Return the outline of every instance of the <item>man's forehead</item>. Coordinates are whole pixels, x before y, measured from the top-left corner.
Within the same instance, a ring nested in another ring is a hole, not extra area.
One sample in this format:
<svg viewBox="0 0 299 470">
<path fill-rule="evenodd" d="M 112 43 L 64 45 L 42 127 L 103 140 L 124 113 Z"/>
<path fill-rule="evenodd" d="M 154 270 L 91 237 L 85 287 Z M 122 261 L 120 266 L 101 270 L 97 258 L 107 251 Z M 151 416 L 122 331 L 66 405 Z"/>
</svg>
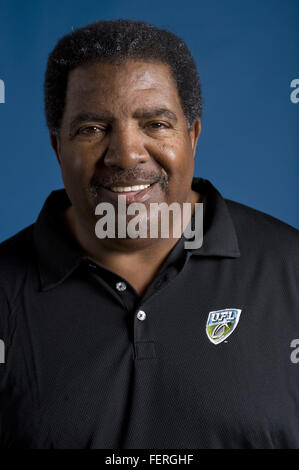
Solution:
<svg viewBox="0 0 299 470">
<path fill-rule="evenodd" d="M 163 88 L 165 91 L 172 88 L 177 89 L 168 65 L 161 63 L 152 63 L 141 61 L 137 61 L 127 60 L 120 64 L 100 63 L 96 63 L 86 66 L 81 66 L 76 68 L 70 72 L 68 83 L 68 91 L 72 91 L 97 92 L 105 91 L 105 89 L 113 90 L 115 87 L 115 92 L 120 91 L 125 88 L 142 90 L 159 89 Z"/>
<path fill-rule="evenodd" d="M 166 108 L 171 109 L 176 113 L 177 117 L 183 115 L 176 87 L 168 68 L 165 64 L 160 64 L 153 63 L 127 61 L 119 65 L 102 63 L 93 64 L 87 67 L 79 67 L 71 72 L 68 85 L 66 105 L 66 114 L 73 119 L 75 114 L 97 109 L 108 114 L 117 110 L 118 112 L 135 113 L 136 109 L 143 108 Z"/>
</svg>

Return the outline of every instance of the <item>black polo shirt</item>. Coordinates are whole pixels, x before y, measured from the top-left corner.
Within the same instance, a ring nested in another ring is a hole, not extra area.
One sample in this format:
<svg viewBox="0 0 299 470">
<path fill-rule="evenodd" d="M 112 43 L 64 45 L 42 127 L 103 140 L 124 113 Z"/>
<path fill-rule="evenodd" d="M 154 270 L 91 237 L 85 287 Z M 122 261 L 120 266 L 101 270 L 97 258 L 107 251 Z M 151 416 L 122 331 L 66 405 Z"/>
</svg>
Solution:
<svg viewBox="0 0 299 470">
<path fill-rule="evenodd" d="M 50 193 L 36 222 L 0 245 L 0 337 L 5 343 L 5 362 L 0 364 L 0 440 L 2 448 L 82 448 L 129 449 L 280 448 L 299 448 L 299 365 L 291 361 L 291 341 L 299 336 L 299 232 L 274 218 L 235 202 L 224 199 L 208 180 L 193 178 L 193 189 L 202 194 L 204 205 L 204 245 L 197 249 L 185 249 L 183 236 L 171 251 L 159 273 L 142 296 L 123 278 L 85 256 L 62 222 L 61 211 L 71 203 L 63 189 Z M 230 322 L 210 326 L 207 319 Z"/>
</svg>

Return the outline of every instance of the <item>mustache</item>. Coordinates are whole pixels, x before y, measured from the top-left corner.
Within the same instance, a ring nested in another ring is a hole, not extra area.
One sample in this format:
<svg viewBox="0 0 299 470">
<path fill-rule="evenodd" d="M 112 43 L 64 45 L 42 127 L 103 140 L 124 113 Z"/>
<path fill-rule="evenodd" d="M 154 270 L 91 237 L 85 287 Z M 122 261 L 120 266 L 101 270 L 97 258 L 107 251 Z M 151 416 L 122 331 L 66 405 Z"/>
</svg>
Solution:
<svg viewBox="0 0 299 470">
<path fill-rule="evenodd" d="M 134 168 L 127 169 L 123 169 L 112 172 L 106 175 L 101 176 L 94 174 L 89 184 L 89 188 L 94 191 L 100 189 L 103 185 L 104 187 L 119 186 L 121 181 L 125 180 L 138 179 L 143 180 L 146 182 L 151 183 L 155 182 L 161 184 L 162 189 L 166 191 L 168 180 L 167 176 L 161 173 L 156 172 L 158 171 L 147 172 Z"/>
</svg>

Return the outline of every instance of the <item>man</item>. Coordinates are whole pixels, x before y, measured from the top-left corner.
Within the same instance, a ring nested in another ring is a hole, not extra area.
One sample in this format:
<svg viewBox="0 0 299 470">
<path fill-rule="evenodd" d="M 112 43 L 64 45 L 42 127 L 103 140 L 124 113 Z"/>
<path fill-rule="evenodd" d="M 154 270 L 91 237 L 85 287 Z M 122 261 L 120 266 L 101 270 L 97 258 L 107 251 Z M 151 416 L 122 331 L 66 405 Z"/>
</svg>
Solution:
<svg viewBox="0 0 299 470">
<path fill-rule="evenodd" d="M 141 22 L 120 20 L 99 22 L 73 32 L 60 40 L 49 57 L 45 82 L 45 107 L 51 142 L 61 168 L 65 189 L 50 193 L 36 222 L 0 245 L 0 336 L 5 345 L 5 362 L 0 365 L 0 439 L 3 448 L 147 448 L 299 448 L 299 407 L 298 366 L 291 361 L 291 341 L 299 335 L 298 283 L 299 239 L 297 230 L 267 215 L 223 198 L 209 181 L 193 177 L 196 147 L 201 128 L 201 92 L 195 64 L 184 42 L 172 34 Z M 99 238 L 95 231 L 98 204 L 108 203 L 116 210 L 120 196 L 127 196 L 126 204 L 137 202 L 145 204 L 147 221 L 152 222 L 148 209 L 152 203 L 188 203 L 191 209 L 189 221 L 194 225 L 197 204 L 204 207 L 204 233 L 202 247 L 186 248 L 182 225 L 179 238 L 123 237 Z"/>
</svg>

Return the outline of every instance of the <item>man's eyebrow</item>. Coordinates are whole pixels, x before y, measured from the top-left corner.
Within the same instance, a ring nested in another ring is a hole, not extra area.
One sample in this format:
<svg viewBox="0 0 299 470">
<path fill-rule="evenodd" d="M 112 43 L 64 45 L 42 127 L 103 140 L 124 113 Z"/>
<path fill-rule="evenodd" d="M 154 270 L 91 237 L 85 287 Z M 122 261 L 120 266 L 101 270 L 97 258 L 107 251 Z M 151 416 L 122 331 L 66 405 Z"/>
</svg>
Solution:
<svg viewBox="0 0 299 470">
<path fill-rule="evenodd" d="M 70 126 L 71 129 L 75 127 L 77 125 L 83 122 L 90 121 L 100 121 L 111 120 L 113 119 L 112 115 L 111 115 L 107 113 L 83 112 L 85 113 L 80 113 L 74 117 L 71 121 Z"/>
<path fill-rule="evenodd" d="M 144 118 L 149 119 L 159 117 L 165 117 L 171 120 L 176 124 L 178 119 L 175 113 L 167 108 L 139 108 L 133 113 L 133 118 L 137 119 Z M 113 121 L 113 116 L 109 113 L 105 113 L 85 112 L 77 115 L 73 118 L 70 124 L 71 129 L 83 122 L 90 121 L 108 121 L 106 120 Z"/>
<path fill-rule="evenodd" d="M 171 120 L 175 123 L 178 121 L 176 114 L 170 110 L 166 108 L 140 108 L 135 111 L 133 115 L 134 118 L 148 118 L 163 117 L 163 116 Z"/>
</svg>

